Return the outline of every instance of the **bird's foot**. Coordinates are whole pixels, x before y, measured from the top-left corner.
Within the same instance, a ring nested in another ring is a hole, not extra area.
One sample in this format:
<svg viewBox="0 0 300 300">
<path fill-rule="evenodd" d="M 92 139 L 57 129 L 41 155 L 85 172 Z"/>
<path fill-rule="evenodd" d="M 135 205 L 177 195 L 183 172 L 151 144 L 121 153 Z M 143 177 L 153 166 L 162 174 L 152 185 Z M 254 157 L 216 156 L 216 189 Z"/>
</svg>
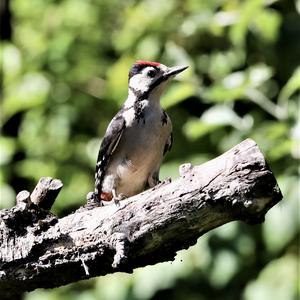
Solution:
<svg viewBox="0 0 300 300">
<path fill-rule="evenodd" d="M 112 190 L 113 199 L 112 199 L 114 202 L 116 206 L 120 207 L 120 201 L 125 199 L 126 197 L 125 195 L 121 193 L 118 196 L 116 193 L 115 189 Z"/>
</svg>

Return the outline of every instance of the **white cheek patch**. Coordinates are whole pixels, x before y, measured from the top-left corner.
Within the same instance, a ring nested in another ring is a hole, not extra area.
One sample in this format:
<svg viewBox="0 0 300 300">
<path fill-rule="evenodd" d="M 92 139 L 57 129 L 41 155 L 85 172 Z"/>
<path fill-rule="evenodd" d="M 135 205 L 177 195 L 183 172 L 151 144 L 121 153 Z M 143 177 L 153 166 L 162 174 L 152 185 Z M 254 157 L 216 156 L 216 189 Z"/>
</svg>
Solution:
<svg viewBox="0 0 300 300">
<path fill-rule="evenodd" d="M 142 73 L 143 74 L 137 74 L 132 77 L 129 82 L 129 86 L 134 89 L 142 92 L 148 91 L 147 90 L 151 82 L 151 79 L 146 76 Z"/>
</svg>

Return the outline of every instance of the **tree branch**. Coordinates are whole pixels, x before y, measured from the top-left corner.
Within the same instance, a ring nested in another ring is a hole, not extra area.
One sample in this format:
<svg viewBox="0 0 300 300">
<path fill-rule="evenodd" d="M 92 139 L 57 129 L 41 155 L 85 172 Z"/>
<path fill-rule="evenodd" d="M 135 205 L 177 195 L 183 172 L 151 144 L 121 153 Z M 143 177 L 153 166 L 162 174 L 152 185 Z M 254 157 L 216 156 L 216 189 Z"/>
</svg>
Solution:
<svg viewBox="0 0 300 300">
<path fill-rule="evenodd" d="M 278 185 L 262 154 L 254 141 L 247 139 L 219 157 L 199 166 L 193 167 L 190 163 L 180 167 L 180 178 L 172 182 L 164 183 L 133 197 L 123 200 L 118 207 L 112 204 L 101 207 L 86 205 L 72 214 L 60 219 L 28 200 L 28 194 L 23 196 L 16 206 L 9 210 L 2 210 L 0 216 L 0 294 L 10 298 L 17 292 L 29 291 L 39 288 L 52 288 L 80 280 L 116 272 L 132 272 L 135 268 L 166 261 L 173 260 L 178 250 L 185 249 L 196 243 L 197 239 L 206 232 L 230 221 L 239 220 L 254 224 L 263 222 L 266 212 L 282 198 Z"/>
</svg>

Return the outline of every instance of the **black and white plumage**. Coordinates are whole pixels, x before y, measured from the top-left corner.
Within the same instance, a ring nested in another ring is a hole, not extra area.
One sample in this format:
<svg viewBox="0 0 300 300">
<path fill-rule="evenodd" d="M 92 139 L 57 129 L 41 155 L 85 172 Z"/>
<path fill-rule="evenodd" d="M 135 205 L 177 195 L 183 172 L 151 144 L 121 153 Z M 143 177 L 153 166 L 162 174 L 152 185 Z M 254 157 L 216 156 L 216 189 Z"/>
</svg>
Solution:
<svg viewBox="0 0 300 300">
<path fill-rule="evenodd" d="M 109 201 L 113 199 L 117 201 L 123 198 L 137 194 L 149 187 L 155 186 L 159 181 L 159 169 L 165 154 L 170 150 L 172 143 L 172 124 L 169 117 L 160 105 L 160 97 L 170 79 L 188 67 L 177 67 L 169 68 L 162 64 L 154 62 L 141 61 L 137 61 L 132 67 L 129 73 L 129 80 L 128 97 L 121 109 L 112 120 L 108 126 L 99 151 L 95 175 L 95 195 L 98 200 Z"/>
</svg>

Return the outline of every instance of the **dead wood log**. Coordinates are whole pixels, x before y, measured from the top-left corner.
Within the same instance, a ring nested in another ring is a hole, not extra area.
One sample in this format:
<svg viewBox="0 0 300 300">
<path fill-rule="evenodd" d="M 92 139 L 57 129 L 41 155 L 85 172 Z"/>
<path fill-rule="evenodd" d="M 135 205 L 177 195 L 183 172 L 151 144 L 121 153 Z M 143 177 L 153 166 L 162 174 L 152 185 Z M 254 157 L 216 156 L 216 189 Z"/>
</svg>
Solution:
<svg viewBox="0 0 300 300">
<path fill-rule="evenodd" d="M 93 207 L 88 205 L 61 219 L 28 200 L 28 195 L 24 193 L 17 205 L 11 209 L 2 210 L 0 214 L 0 295 L 11 299 L 16 294 L 38 288 L 53 288 L 83 279 L 116 272 L 131 272 L 136 268 L 161 262 L 173 260 L 178 250 L 187 248 L 196 243 L 197 239 L 206 232 L 231 221 L 239 220 L 254 224 L 263 222 L 266 212 L 282 198 L 277 182 L 254 140 L 247 139 L 222 155 L 200 166 L 184 165 L 180 167 L 180 177 L 172 182 L 164 183 L 133 197 L 121 201 L 119 207 L 113 204 L 102 207 Z M 52 194 L 55 199 L 57 193 Z"/>
</svg>

